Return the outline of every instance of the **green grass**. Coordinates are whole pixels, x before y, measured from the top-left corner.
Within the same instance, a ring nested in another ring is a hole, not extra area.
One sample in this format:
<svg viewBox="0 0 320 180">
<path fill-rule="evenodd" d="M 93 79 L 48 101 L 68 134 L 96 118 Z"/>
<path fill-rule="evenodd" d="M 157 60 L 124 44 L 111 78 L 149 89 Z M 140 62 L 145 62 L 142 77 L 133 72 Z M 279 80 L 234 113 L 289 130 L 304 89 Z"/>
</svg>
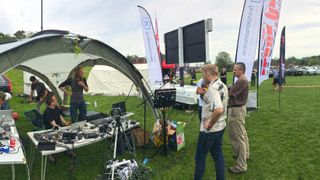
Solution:
<svg viewBox="0 0 320 180">
<path fill-rule="evenodd" d="M 271 80 L 267 80 L 260 87 L 259 110 L 250 113 L 246 120 L 246 125 L 249 137 L 251 154 L 248 164 L 248 172 L 241 175 L 233 175 L 226 171 L 226 179 L 319 179 L 320 175 L 320 139 L 320 123 L 319 119 L 320 115 L 319 107 L 320 97 L 320 88 L 286 88 L 281 94 L 281 111 L 279 110 L 278 101 L 278 93 L 274 92 L 271 84 Z M 180 151 L 172 153 L 178 163 L 173 163 L 169 157 L 166 158 L 160 155 L 156 156 L 148 165 L 153 169 L 154 173 L 153 179 L 172 179 L 176 180 L 193 179 L 193 174 L 195 163 L 194 158 L 199 128 L 199 122 L 196 112 L 190 123 L 191 114 L 187 114 L 181 110 L 175 110 L 171 115 L 172 119 L 189 123 L 185 127 L 186 147 Z M 102 142 L 75 150 L 78 156 L 79 161 L 74 174 L 74 179 L 95 179 L 96 176 L 103 171 L 104 162 L 112 157 L 112 152 L 110 148 L 110 143 Z M 22 104 L 20 98 L 14 97 L 10 104 L 20 115 L 20 119 L 16 123 L 21 138 L 29 143 L 26 147 L 28 154 L 30 149 L 31 145 L 26 136 L 26 132 L 30 131 L 31 127 L 23 115 L 24 111 L 34 108 L 36 105 Z M 70 161 L 63 153 L 57 155 L 58 160 L 56 165 L 48 164 L 47 169 L 47 179 L 69 179 L 68 169 Z M 97 110 L 93 106 L 89 106 L 89 110 L 93 110 L 105 112 L 109 112 L 112 103 L 125 99 L 125 97 L 113 97 L 87 96 L 86 100 L 92 104 L 96 100 L 98 104 Z M 287 85 L 320 85 L 320 76 L 304 76 L 302 77 L 287 77 Z M 135 97 L 130 97 L 127 104 L 128 110 L 136 113 L 134 119 L 142 123 L 143 121 L 143 107 L 137 108 L 142 101 Z M 15 94 L 22 93 L 22 72 L 17 70 L 13 70 L 7 73 L 13 84 Z M 223 148 L 226 168 L 233 165 L 230 141 L 227 132 L 225 132 Z M 150 157 L 156 149 L 151 145 L 145 150 L 139 148 L 136 160 L 142 163 L 143 157 Z M 34 179 L 40 179 L 40 167 L 41 161 L 39 152 L 37 152 L 31 178 Z M 204 179 L 214 179 L 215 175 L 212 159 L 208 155 L 206 172 Z M 10 179 L 11 170 L 9 166 L 0 166 L 0 179 Z M 26 173 L 23 165 L 17 165 L 16 168 L 17 179 L 26 179 Z M 151 132 L 153 125 L 153 119 L 150 111 L 148 108 L 147 117 L 147 129 Z M 228 75 L 228 84 L 232 81 L 230 72 Z M 131 158 L 131 155 L 125 155 L 118 158 Z M 201 77 L 200 73 L 197 77 Z"/>
</svg>

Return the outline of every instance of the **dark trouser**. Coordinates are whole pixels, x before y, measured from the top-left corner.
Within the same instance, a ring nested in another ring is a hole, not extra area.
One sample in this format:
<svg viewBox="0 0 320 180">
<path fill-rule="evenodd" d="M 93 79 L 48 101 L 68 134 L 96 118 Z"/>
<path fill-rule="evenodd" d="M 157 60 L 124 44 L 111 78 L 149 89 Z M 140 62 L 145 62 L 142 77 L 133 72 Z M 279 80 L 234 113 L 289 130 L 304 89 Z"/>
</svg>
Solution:
<svg viewBox="0 0 320 180">
<path fill-rule="evenodd" d="M 228 79 L 224 78 L 219 79 L 226 85 L 227 85 L 227 80 Z"/>
<path fill-rule="evenodd" d="M 255 86 L 256 82 L 256 78 L 252 78 L 251 81 L 251 86 Z"/>
<path fill-rule="evenodd" d="M 198 106 L 198 110 L 199 118 L 200 124 L 202 120 L 202 106 Z"/>
<path fill-rule="evenodd" d="M 208 133 L 202 132 L 199 133 L 197 148 L 195 159 L 196 163 L 194 178 L 196 180 L 201 180 L 204 174 L 206 165 L 206 157 L 208 152 L 210 151 L 210 153 L 213 159 L 215 164 L 216 178 L 218 180 L 224 180 L 224 159 L 222 149 L 222 142 L 223 138 L 224 130 L 220 130 L 222 131 Z"/>
<path fill-rule="evenodd" d="M 79 118 L 80 122 L 82 120 L 86 120 L 87 113 L 87 109 L 86 104 L 83 100 L 83 102 L 75 103 L 70 103 L 70 109 L 71 119 L 72 123 L 77 122 L 78 118 L 77 119 L 78 115 L 78 109 L 79 111 Z"/>
</svg>

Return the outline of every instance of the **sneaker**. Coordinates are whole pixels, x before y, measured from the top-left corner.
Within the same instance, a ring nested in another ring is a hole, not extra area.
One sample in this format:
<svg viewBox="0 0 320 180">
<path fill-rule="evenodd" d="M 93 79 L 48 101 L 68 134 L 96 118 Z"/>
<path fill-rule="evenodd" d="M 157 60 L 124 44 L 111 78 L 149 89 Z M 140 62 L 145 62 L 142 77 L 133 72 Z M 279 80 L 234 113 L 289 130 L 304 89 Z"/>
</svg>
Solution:
<svg viewBox="0 0 320 180">
<path fill-rule="evenodd" d="M 240 170 L 235 167 L 229 167 L 229 169 L 228 170 L 232 173 L 237 174 L 241 174 L 246 172 L 247 171 Z"/>
</svg>

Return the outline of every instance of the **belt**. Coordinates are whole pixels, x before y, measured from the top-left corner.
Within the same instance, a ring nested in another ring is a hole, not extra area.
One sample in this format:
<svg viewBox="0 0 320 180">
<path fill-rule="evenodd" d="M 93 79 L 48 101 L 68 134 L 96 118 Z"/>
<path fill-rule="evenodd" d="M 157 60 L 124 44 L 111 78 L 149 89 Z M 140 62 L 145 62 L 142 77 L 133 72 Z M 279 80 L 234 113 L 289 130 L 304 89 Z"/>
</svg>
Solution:
<svg viewBox="0 0 320 180">
<path fill-rule="evenodd" d="M 228 108 L 239 107 L 245 106 L 243 105 L 229 105 Z"/>
</svg>

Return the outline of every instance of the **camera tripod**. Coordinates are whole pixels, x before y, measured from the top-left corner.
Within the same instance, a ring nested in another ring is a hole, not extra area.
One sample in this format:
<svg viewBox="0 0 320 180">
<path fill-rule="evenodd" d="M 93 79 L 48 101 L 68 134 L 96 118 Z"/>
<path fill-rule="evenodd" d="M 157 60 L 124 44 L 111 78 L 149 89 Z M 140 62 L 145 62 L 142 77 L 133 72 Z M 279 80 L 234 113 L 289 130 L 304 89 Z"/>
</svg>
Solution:
<svg viewBox="0 0 320 180">
<path fill-rule="evenodd" d="M 131 145 L 129 140 L 123 127 L 121 122 L 121 118 L 120 114 L 118 114 L 114 116 L 115 124 L 115 128 L 113 132 L 113 137 L 115 137 L 114 144 L 114 149 L 113 153 L 112 164 L 111 179 L 114 180 L 115 171 L 116 169 L 119 165 L 123 165 L 123 163 L 117 163 L 116 159 L 117 151 L 118 141 L 119 133 L 122 133 L 123 137 L 124 137 L 125 143 L 127 146 L 130 152 L 132 152 L 135 156 L 135 151 L 134 142 L 131 147 Z"/>
</svg>

